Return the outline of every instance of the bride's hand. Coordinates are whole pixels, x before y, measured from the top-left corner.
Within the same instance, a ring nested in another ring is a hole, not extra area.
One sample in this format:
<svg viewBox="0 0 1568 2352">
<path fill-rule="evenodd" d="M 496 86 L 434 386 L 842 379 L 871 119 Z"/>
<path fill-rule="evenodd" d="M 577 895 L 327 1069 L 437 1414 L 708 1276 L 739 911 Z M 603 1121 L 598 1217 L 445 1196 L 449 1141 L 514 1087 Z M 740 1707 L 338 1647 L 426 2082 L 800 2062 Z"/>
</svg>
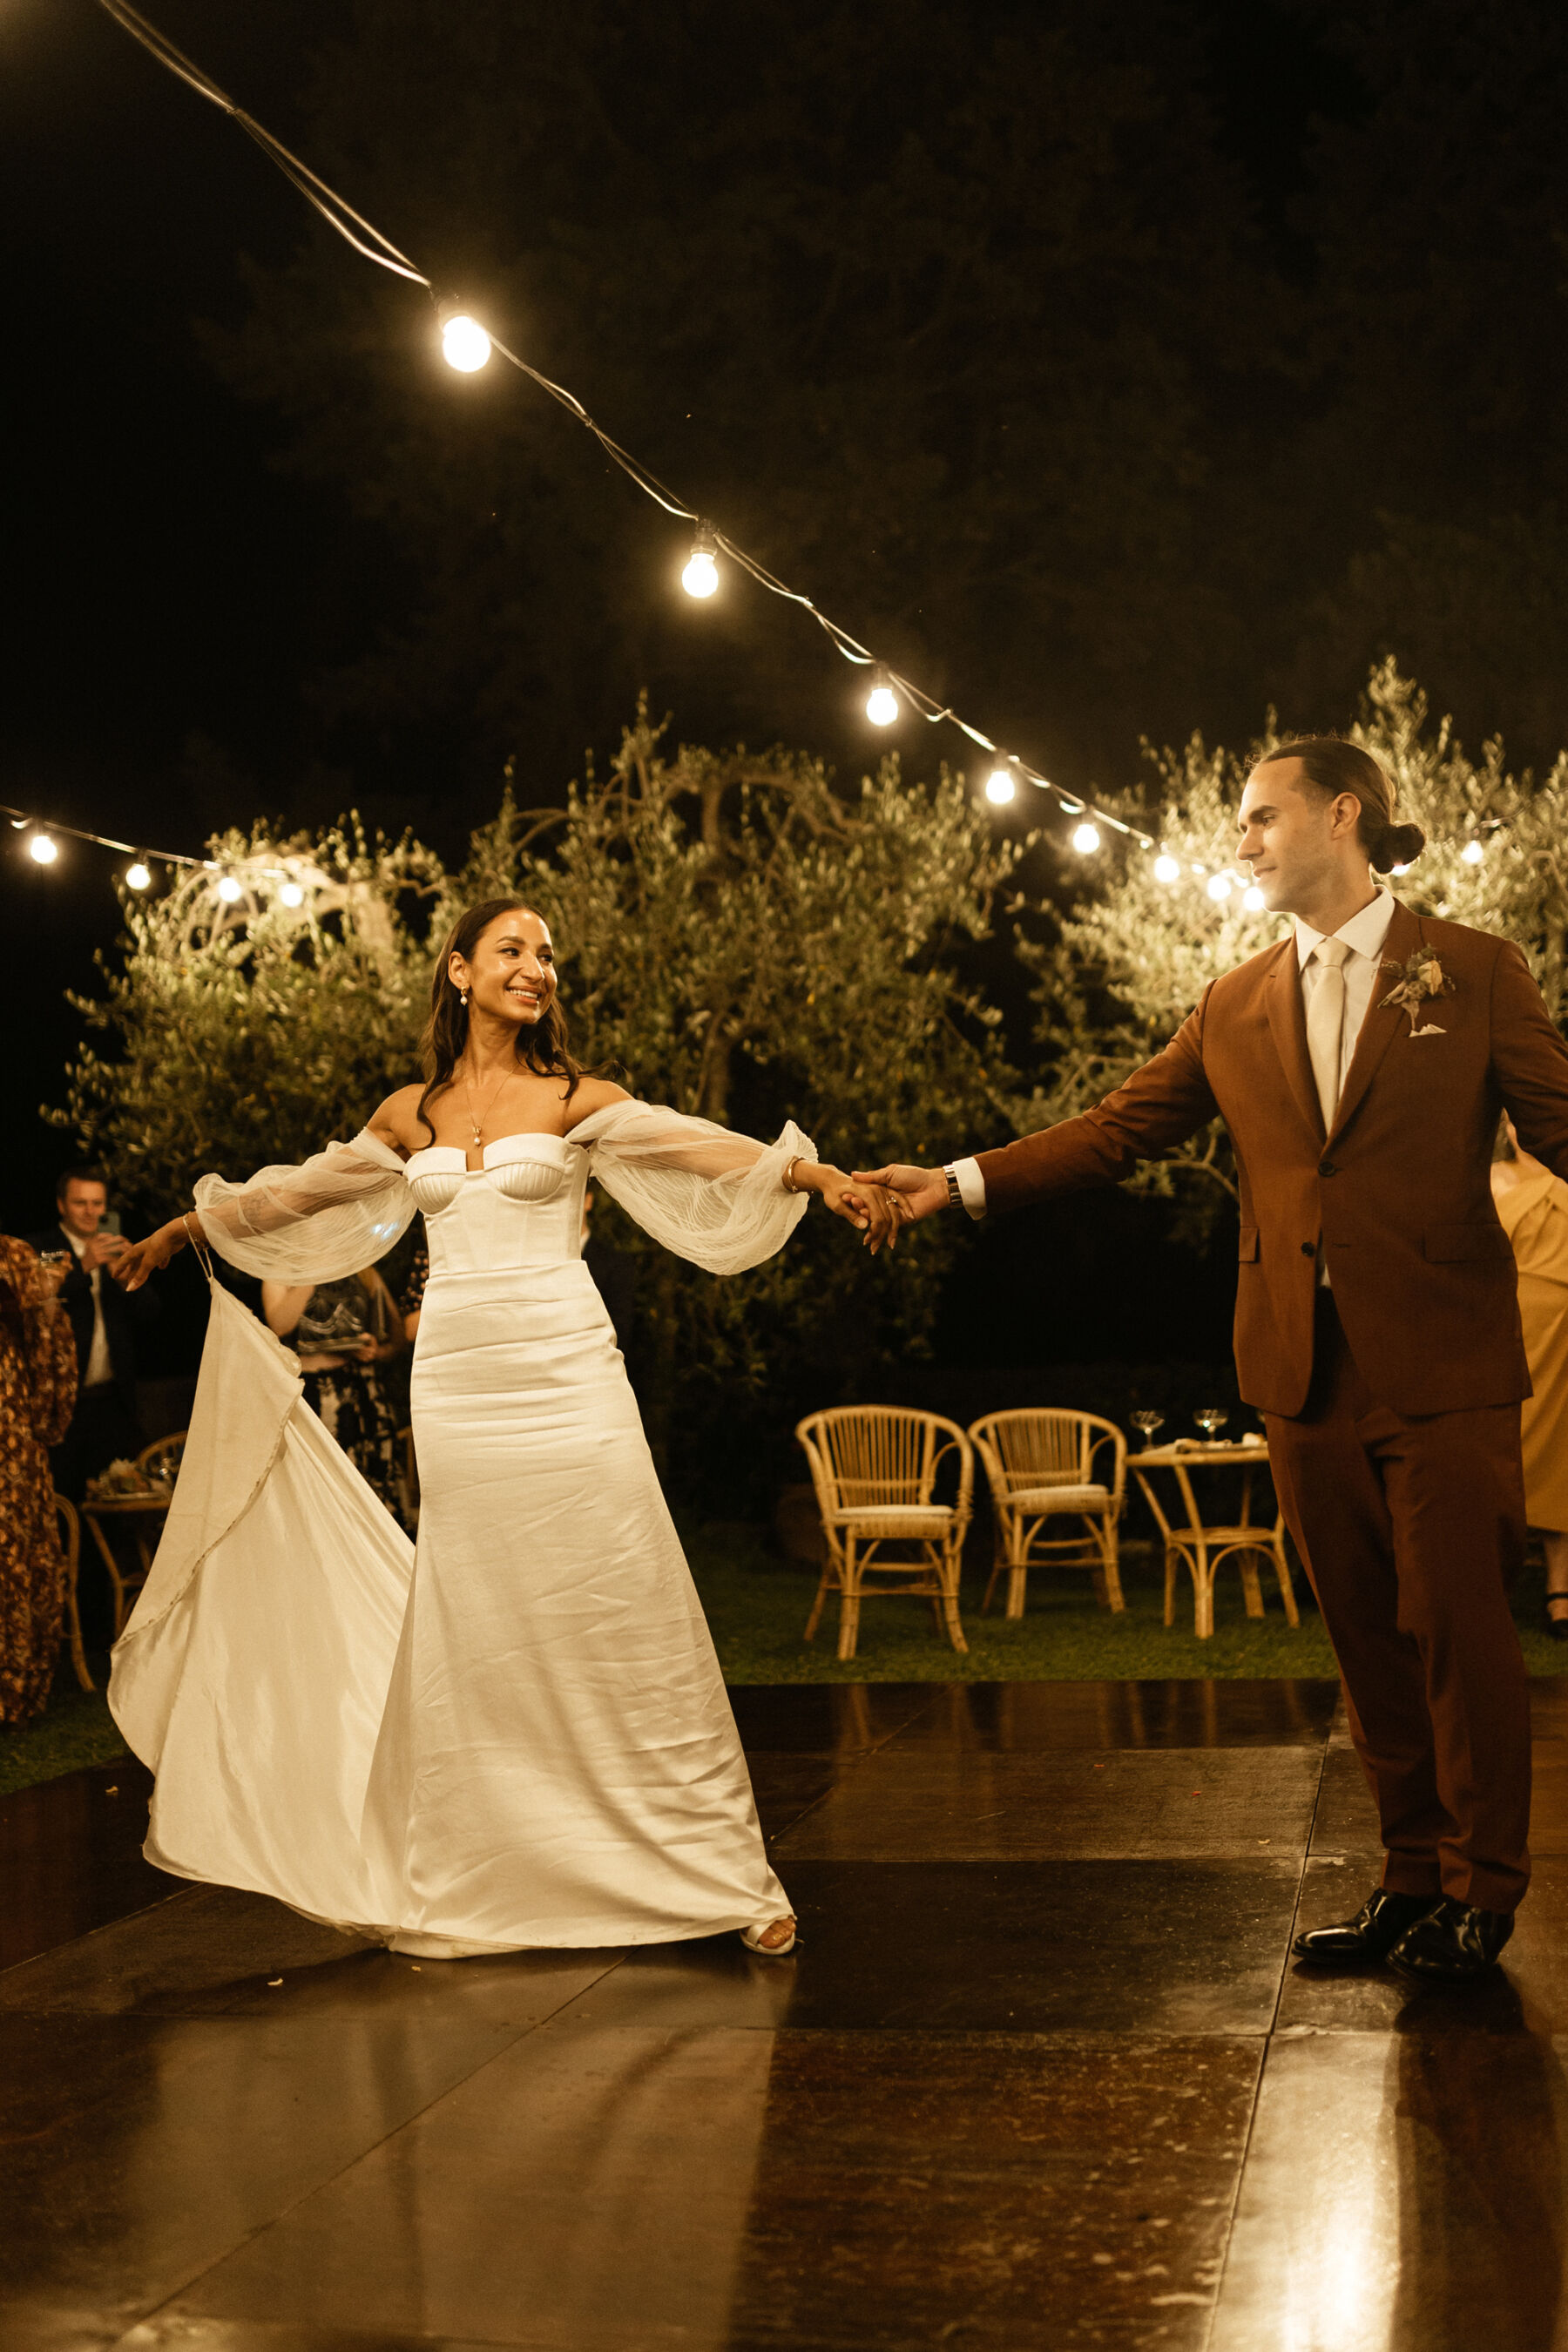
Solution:
<svg viewBox="0 0 1568 2352">
<path fill-rule="evenodd" d="M 861 1233 L 864 1244 L 875 1255 L 882 1246 L 895 1247 L 900 1223 L 907 1214 L 896 1193 L 879 1184 L 853 1181 L 835 1168 L 823 1168 L 821 1192 L 826 1204 L 832 1212 L 852 1224 Z"/>
<path fill-rule="evenodd" d="M 128 1292 L 142 1286 L 152 1272 L 165 1267 L 189 1237 L 183 1221 L 175 1218 L 141 1242 L 128 1246 L 119 1256 L 110 1269 L 114 1280 Z"/>
</svg>

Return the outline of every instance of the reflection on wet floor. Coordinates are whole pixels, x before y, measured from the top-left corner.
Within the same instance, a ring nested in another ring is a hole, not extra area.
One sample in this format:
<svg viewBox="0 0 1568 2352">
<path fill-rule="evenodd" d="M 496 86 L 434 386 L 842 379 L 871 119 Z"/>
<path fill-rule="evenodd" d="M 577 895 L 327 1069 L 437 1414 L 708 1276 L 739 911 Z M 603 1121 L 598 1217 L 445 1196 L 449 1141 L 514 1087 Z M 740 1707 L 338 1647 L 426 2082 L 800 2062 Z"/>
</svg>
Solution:
<svg viewBox="0 0 1568 2352">
<path fill-rule="evenodd" d="M 0 1991 L 0 2110 L 11 2226 L 0 2237 L 0 2337 L 8 2351 L 367 2352 L 526 2347 L 529 2352 L 846 2352 L 918 2345 L 1160 2347 L 1160 2352 L 1543 2352 L 1568 2338 L 1562 2305 L 1568 1976 L 1568 1687 L 1537 1685 L 1536 1877 L 1502 1976 L 1472 1994 L 1411 1993 L 1384 1971 L 1336 1980 L 1289 1961 L 1292 1927 L 1353 1909 L 1377 1868 L 1371 1808 L 1325 1683 L 769 1687 L 735 1694 L 766 1830 L 806 1932 L 798 1958 L 767 1964 L 728 1937 L 673 1947 L 415 1966 L 235 1891 L 179 1885 L 138 1861 L 146 1780 L 128 1764 L 0 1801 L 0 1847 L 12 1898 Z"/>
</svg>

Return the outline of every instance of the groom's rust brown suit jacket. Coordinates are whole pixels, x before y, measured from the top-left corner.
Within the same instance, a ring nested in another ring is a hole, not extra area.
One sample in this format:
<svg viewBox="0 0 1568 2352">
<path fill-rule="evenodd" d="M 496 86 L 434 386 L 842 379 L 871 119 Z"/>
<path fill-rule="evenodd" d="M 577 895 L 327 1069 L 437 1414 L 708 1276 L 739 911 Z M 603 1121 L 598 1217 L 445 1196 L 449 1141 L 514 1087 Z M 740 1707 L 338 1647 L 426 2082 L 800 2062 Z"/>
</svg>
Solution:
<svg viewBox="0 0 1568 2352">
<path fill-rule="evenodd" d="M 1513 1253 L 1493 1207 L 1488 1172 L 1500 1108 L 1510 1111 L 1523 1147 L 1568 1180 L 1568 1054 L 1518 948 L 1489 933 L 1423 917 L 1396 903 L 1384 950 L 1385 964 L 1356 1044 L 1331 1130 L 1325 1134 L 1310 1060 L 1293 935 L 1211 984 L 1170 1045 L 1090 1112 L 977 1157 L 989 1212 L 1003 1212 L 1076 1189 L 1121 1181 L 1140 1159 L 1157 1158 L 1218 1115 L 1226 1120 L 1238 1160 L 1241 1218 L 1235 1348 L 1242 1398 L 1257 1410 L 1290 1418 L 1303 1412 L 1312 1375 L 1319 1238 L 1348 1345 L 1373 1395 L 1400 1413 L 1415 1417 L 1518 1402 L 1531 1393 L 1519 1319 Z M 1437 1026 L 1441 1034 L 1413 1035 L 1410 1013 L 1381 1002 L 1417 947 L 1436 955 L 1454 992 L 1417 1007 L 1414 1027 Z"/>
</svg>

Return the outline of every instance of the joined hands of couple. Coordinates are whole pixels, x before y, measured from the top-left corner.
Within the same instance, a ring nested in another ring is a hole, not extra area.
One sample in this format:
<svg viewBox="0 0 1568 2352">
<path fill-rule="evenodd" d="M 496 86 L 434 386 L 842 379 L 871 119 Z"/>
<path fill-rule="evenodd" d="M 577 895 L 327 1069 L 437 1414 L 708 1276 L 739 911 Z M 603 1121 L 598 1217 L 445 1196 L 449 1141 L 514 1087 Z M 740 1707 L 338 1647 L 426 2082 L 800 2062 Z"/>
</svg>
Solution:
<svg viewBox="0 0 1568 2352">
<path fill-rule="evenodd" d="M 948 1204 L 947 1175 L 942 1169 L 930 1170 L 905 1163 L 890 1163 L 874 1171 L 857 1171 L 837 1195 L 824 1192 L 828 1207 L 859 1228 L 864 1244 L 875 1255 L 884 1246 L 895 1248 L 901 1229 Z"/>
</svg>

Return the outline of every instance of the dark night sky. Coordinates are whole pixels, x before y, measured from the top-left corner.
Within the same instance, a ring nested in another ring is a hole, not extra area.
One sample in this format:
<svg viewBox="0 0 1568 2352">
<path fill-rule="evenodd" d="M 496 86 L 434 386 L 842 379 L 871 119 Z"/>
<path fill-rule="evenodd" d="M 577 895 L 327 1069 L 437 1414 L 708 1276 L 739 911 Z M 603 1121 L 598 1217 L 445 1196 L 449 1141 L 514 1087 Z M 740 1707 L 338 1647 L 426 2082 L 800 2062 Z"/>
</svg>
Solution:
<svg viewBox="0 0 1568 2352">
<path fill-rule="evenodd" d="M 237 397 L 201 348 L 198 320 L 237 329 L 247 316 L 246 257 L 275 268 L 311 236 L 301 202 L 232 125 L 154 66 L 89 0 L 12 0 L 0 27 L 11 352 L 9 555 L 14 589 L 0 730 L 6 802 L 167 846 L 196 851 L 210 828 L 279 809 L 324 818 L 352 802 L 401 819 L 410 806 L 437 848 L 458 855 L 465 824 L 490 808 L 491 754 L 426 727 L 419 754 L 468 777 L 459 789 L 414 801 L 369 732 L 329 717 L 315 688 L 325 654 L 355 653 L 342 557 L 357 530 L 331 484 L 290 478 L 273 464 L 287 430 L 273 408 Z M 1296 213 L 1317 125 L 1355 126 L 1366 91 L 1311 27 L 1326 11 L 1213 1 L 1184 15 L 1204 44 L 1216 153 L 1241 169 L 1259 249 L 1283 283 L 1310 267 Z M 71 1029 L 60 1000 L 117 929 L 108 856 L 82 848 L 49 875 L 24 864 L 13 842 L 1 861 L 16 1097 L 0 1214 L 10 1231 L 38 1221 L 59 1143 L 32 1115 L 40 1097 L 56 1096 Z M 664 619 L 656 689 L 694 735 L 731 727 L 858 757 L 846 672 L 814 637 L 784 684 L 763 653 L 808 625 L 781 608 L 752 615 L 725 643 L 680 639 L 687 618 Z M 308 47 L 348 26 L 352 0 L 272 0 L 265 10 L 216 11 L 185 0 L 156 0 L 155 20 L 280 135 L 321 154 L 301 106 Z M 1059 740 L 1063 781 L 1090 783 L 1106 744 L 1130 766 L 1141 730 L 1246 733 L 1279 681 L 1215 671 L 1190 698 L 1163 689 L 1107 730 L 1103 705 Z M 542 793 L 552 797 L 586 741 L 611 742 L 627 708 L 629 676 L 611 678 L 598 704 L 541 713 Z M 627 484 L 612 517 L 634 585 L 662 600 L 668 528 Z M 852 627 L 864 617 L 831 577 L 806 582 Z M 564 419 L 546 461 L 582 465 Z M 962 746 L 928 738 L 908 748 L 925 765 Z M 1005 730 L 1015 718 L 969 695 L 973 716 Z M 606 403 L 605 421 L 640 446 L 637 425 Z M 365 267 L 333 247 L 345 289 Z M 690 446 L 699 488 L 707 452 Z"/>
</svg>

